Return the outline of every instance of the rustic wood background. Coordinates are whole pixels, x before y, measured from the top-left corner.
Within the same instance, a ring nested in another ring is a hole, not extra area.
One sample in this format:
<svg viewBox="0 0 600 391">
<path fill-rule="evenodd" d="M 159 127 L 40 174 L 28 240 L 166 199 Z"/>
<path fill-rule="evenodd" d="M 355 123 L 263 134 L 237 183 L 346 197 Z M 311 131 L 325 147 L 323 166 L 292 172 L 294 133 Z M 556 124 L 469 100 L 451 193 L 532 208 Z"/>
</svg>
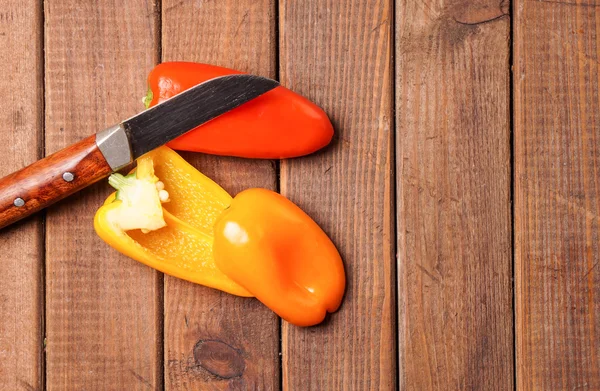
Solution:
<svg viewBox="0 0 600 391">
<path fill-rule="evenodd" d="M 301 206 L 327 231 L 343 254 L 349 286 L 342 309 L 319 327 L 298 328 L 281 321 L 255 300 L 239 298 L 166 276 L 114 252 L 93 233 L 92 216 L 110 190 L 104 182 L 0 233 L 0 390 L 452 390 L 600 390 L 600 4 L 596 0 L 373 0 L 0 0 L 0 176 L 11 172 L 141 110 L 147 73 L 160 61 L 182 60 L 212 63 L 275 78 L 324 107 L 337 129 L 333 145 L 312 156 L 279 162 L 183 154 L 186 158 L 232 193 L 251 187 L 275 188 Z"/>
</svg>

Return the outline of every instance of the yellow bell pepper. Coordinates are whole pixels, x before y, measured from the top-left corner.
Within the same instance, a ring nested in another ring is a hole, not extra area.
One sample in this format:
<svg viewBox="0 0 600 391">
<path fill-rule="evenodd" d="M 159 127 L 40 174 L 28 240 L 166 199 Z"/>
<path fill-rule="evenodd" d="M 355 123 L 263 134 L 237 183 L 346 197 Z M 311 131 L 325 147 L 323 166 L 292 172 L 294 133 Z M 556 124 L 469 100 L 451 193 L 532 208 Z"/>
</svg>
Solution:
<svg viewBox="0 0 600 391">
<path fill-rule="evenodd" d="M 110 196 L 96 213 L 94 224 L 97 234 L 112 247 L 129 257 L 167 274 L 240 296 L 252 297 L 250 293 L 228 277 L 217 268 L 213 256 L 213 228 L 218 217 L 232 202 L 231 196 L 213 181 L 198 171 L 168 147 L 160 147 L 138 159 L 136 171 L 127 176 L 113 174 L 108 182 L 119 191 Z"/>
</svg>

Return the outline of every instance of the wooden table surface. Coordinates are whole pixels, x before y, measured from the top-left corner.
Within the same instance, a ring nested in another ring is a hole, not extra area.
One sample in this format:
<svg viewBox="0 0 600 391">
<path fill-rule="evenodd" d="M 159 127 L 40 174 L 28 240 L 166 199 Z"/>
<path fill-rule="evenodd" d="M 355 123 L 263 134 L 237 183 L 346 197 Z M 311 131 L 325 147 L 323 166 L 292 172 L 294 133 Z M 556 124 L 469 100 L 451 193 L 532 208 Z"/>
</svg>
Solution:
<svg viewBox="0 0 600 391">
<path fill-rule="evenodd" d="M 92 216 L 110 190 L 106 183 L 98 184 L 32 218 L 0 232 L 0 390 L 386 390 L 600 390 L 600 1 L 592 0 L 394 0 L 0 0 L 0 175 L 5 175 L 141 110 L 147 73 L 160 61 L 184 60 L 217 64 L 274 78 L 325 108 L 337 130 L 332 146 L 309 157 L 278 162 L 183 154 L 189 161 L 233 194 L 250 186 L 277 189 L 308 212 L 332 238 L 343 256 L 349 283 L 342 309 L 319 327 L 299 328 L 283 322 L 256 300 L 235 297 L 163 275 L 112 250 L 93 233 Z"/>
</svg>

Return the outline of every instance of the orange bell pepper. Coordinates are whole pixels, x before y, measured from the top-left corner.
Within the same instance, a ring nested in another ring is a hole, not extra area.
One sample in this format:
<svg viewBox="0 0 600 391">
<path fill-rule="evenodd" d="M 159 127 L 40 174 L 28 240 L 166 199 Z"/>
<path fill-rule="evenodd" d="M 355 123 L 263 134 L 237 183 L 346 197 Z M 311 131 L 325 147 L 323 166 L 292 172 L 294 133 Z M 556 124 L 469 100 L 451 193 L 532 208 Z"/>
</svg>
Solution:
<svg viewBox="0 0 600 391">
<path fill-rule="evenodd" d="M 230 207 L 223 212 L 215 222 L 213 252 L 216 265 L 222 272 L 253 295 L 285 320 L 299 326 L 309 326 L 321 323 L 328 312 L 335 312 L 341 303 L 345 288 L 345 275 L 342 260 L 334 244 L 315 222 L 297 206 L 279 194 L 263 189 L 249 189 L 238 194 L 233 200 Z"/>
<path fill-rule="evenodd" d="M 279 87 L 179 137 L 168 144 L 172 149 L 239 157 L 276 159 L 296 157 L 312 153 L 329 144 L 333 135 L 333 127 L 324 111 L 313 103 L 283 86 Z M 157 65 L 148 76 L 148 94 L 144 101 L 147 107 L 152 106 L 200 83 L 219 76 L 243 73 L 231 69 L 204 64 L 184 62 L 168 62 Z"/>
</svg>

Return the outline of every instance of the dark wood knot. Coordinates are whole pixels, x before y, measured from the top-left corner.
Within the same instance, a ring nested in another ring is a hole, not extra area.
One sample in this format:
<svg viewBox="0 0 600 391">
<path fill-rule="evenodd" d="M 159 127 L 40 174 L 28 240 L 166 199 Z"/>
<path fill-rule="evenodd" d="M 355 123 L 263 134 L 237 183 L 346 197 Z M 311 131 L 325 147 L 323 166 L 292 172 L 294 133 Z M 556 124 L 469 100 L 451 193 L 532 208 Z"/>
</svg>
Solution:
<svg viewBox="0 0 600 391">
<path fill-rule="evenodd" d="M 240 351 L 221 341 L 215 340 L 199 340 L 195 346 L 193 351 L 195 363 L 213 375 L 225 379 L 230 379 L 242 376 L 245 369 L 245 361 Z"/>
</svg>

